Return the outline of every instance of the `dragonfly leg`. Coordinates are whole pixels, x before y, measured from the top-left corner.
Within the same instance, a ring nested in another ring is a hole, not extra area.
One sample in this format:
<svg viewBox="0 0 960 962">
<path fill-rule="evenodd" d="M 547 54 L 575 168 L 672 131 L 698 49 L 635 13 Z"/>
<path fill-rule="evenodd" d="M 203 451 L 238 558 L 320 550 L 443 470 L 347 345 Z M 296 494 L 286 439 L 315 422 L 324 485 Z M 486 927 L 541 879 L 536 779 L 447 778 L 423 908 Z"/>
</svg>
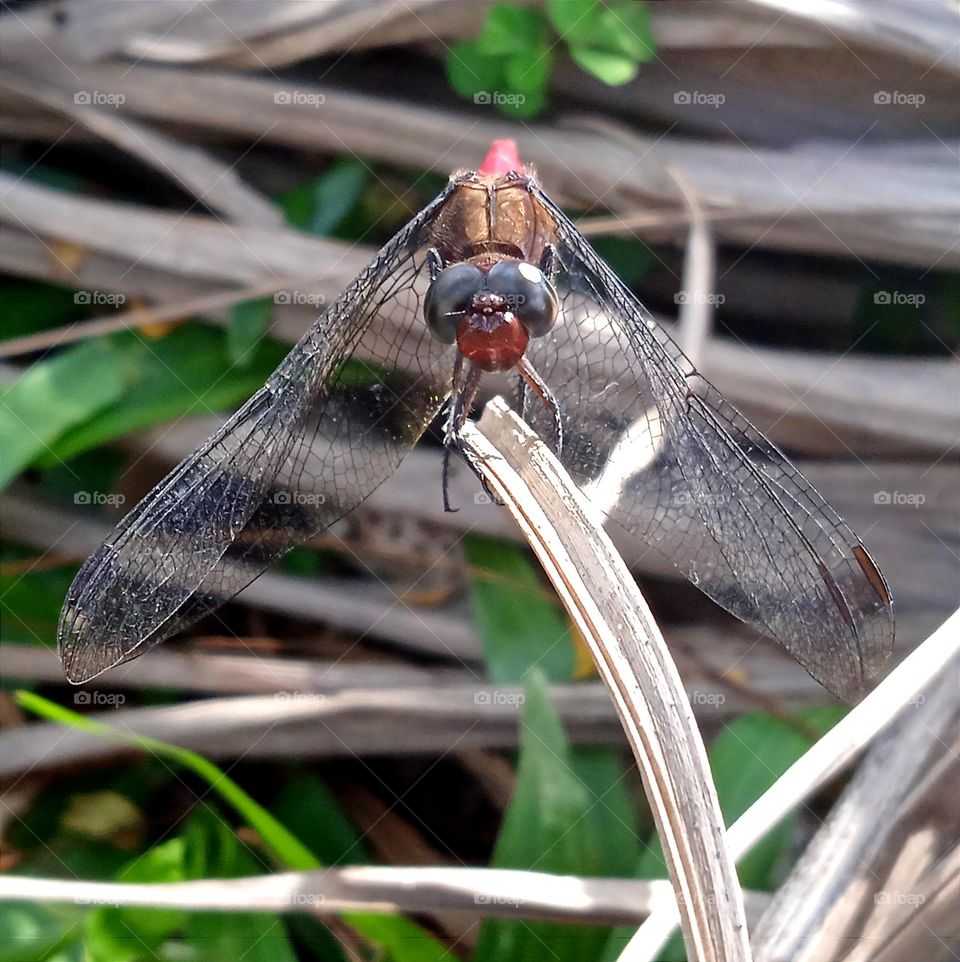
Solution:
<svg viewBox="0 0 960 962">
<path fill-rule="evenodd" d="M 443 270 L 443 262 L 441 257 L 436 248 L 431 248 L 427 251 L 426 258 L 430 275 L 431 281 L 435 281 L 440 272 Z"/>
<path fill-rule="evenodd" d="M 555 451 L 557 457 L 561 457 L 563 445 L 563 427 L 561 411 L 556 397 L 526 357 L 522 357 L 517 366 L 522 378 L 531 389 L 541 400 L 554 419 Z"/>
<path fill-rule="evenodd" d="M 559 256 L 554 245 L 549 243 L 545 245 L 539 266 L 543 274 L 552 283 L 555 277 L 559 264 Z"/>
<path fill-rule="evenodd" d="M 517 409 L 524 420 L 526 420 L 528 395 L 527 391 L 526 382 L 522 376 L 518 376 L 517 391 Z"/>
<path fill-rule="evenodd" d="M 463 355 L 458 355 L 455 365 L 453 379 L 454 399 L 451 404 L 444 434 L 444 446 L 442 476 L 444 510 L 451 513 L 457 510 L 450 505 L 449 494 L 449 469 L 450 453 L 452 449 L 459 449 L 470 468 L 480 481 L 485 493 L 496 504 L 502 503 L 490 489 L 475 458 L 459 444 L 460 432 L 472 409 L 477 395 L 483 371 L 473 366 L 463 377 Z"/>
</svg>

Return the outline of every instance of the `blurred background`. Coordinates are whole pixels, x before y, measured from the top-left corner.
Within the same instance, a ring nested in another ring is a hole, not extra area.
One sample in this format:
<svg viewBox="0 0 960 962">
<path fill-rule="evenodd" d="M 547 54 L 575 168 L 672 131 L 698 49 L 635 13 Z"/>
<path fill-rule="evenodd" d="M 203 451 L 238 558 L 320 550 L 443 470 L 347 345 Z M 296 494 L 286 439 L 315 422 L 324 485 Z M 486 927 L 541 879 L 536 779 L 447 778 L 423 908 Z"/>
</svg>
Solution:
<svg viewBox="0 0 960 962">
<path fill-rule="evenodd" d="M 583 875 L 666 877 L 647 806 L 616 717 L 585 650 L 506 512 L 476 498 L 476 480 L 459 464 L 452 483 L 458 514 L 442 512 L 439 446 L 433 434 L 356 513 L 283 562 L 185 638 L 75 690 L 65 685 L 53 647 L 59 608 L 76 568 L 136 501 L 262 383 L 286 352 L 386 241 L 441 189 L 451 171 L 478 166 L 491 139 L 509 137 L 600 252 L 723 393 L 788 453 L 872 551 L 896 598 L 898 661 L 957 608 L 960 271 L 957 107 L 960 24 L 956 4 L 929 0 L 794 5 L 780 0 L 660 3 L 240 0 L 80 0 L 2 5 L 0 232 L 0 576 L 2 869 L 27 875 L 144 881 L 237 876 L 312 864 L 279 856 L 264 826 L 232 809 L 184 759 L 84 734 L 74 716 L 27 725 L 53 703 L 201 753 L 221 767 L 320 864 L 488 865 Z M 0 928 L 18 934 L 0 959 L 273 959 L 422 958 L 585 960 L 616 958 L 624 931 L 438 912 L 367 926 L 292 916 L 195 914 L 0 903 Z M 845 711 L 795 663 L 720 610 L 623 532 L 612 532 L 669 640 L 706 738 L 725 815 L 733 818 Z M 745 887 L 775 890 L 840 786 L 770 836 L 740 869 Z M 24 687 L 48 700 L 27 706 L 12 695 Z"/>
</svg>

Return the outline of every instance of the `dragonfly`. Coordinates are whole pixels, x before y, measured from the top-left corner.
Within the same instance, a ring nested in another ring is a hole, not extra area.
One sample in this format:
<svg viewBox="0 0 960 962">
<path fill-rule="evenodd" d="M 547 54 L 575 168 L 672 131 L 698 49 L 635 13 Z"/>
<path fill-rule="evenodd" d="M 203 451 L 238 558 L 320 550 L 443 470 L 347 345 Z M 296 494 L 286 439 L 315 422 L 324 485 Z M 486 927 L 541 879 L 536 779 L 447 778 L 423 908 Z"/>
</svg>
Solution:
<svg viewBox="0 0 960 962">
<path fill-rule="evenodd" d="M 305 544 L 356 507 L 393 473 L 435 419 L 444 426 L 443 502 L 448 510 L 448 458 L 468 417 L 475 413 L 480 382 L 492 371 L 517 377 L 516 411 L 555 452 L 575 483 L 599 504 L 606 517 L 657 550 L 717 604 L 785 648 L 815 679 L 841 698 L 855 700 L 876 680 L 894 645 L 893 601 L 884 577 L 859 539 L 781 451 L 710 384 L 541 187 L 532 168 L 522 166 L 513 141 L 495 141 L 479 169 L 455 172 L 442 192 L 396 234 L 299 341 L 260 390 L 144 498 L 79 570 L 65 600 L 57 632 L 65 677 L 78 684 L 142 654 L 219 608 L 295 546 Z"/>
</svg>

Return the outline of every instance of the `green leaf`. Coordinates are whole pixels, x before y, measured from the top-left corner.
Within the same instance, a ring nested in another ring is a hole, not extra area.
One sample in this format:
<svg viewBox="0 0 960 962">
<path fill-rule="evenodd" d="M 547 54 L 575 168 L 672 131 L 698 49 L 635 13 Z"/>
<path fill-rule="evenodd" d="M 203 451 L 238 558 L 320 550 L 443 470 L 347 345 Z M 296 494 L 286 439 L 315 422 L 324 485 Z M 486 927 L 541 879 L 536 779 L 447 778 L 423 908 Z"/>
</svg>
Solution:
<svg viewBox="0 0 960 962">
<path fill-rule="evenodd" d="M 648 62 L 656 57 L 656 45 L 653 36 L 649 7 L 644 3 L 639 3 L 632 0 L 624 0 L 603 8 L 599 16 L 592 46 L 613 51 L 619 51 L 639 62 Z"/>
<path fill-rule="evenodd" d="M 642 852 L 632 801 L 627 786 L 624 768 L 616 751 L 609 748 L 573 747 L 570 751 L 570 765 L 575 776 L 588 793 L 588 814 L 577 827 L 577 831 L 585 831 L 588 847 L 595 852 L 598 874 L 614 877 L 630 877 Z"/>
<path fill-rule="evenodd" d="M 314 210 L 307 229 L 314 234 L 327 237 L 336 228 L 357 204 L 372 175 L 368 166 L 355 158 L 337 160 L 326 173 L 316 183 L 314 191 Z"/>
<path fill-rule="evenodd" d="M 79 939 L 78 920 L 82 917 L 80 912 L 72 907 L 48 906 L 16 901 L 0 901 L 0 933 L 4 934 L 0 942 L 0 962 L 52 962 L 56 959 L 62 962 L 83 962 Z M 74 953 L 66 954 L 72 940 Z"/>
<path fill-rule="evenodd" d="M 601 11 L 600 5 L 594 0 L 548 0 L 546 7 L 549 20 L 560 37 L 569 44 L 593 36 Z"/>
<path fill-rule="evenodd" d="M 32 334 L 65 324 L 79 315 L 82 309 L 75 303 L 73 289 L 47 283 L 19 279 L 15 282 L 4 284 L 0 293 L 0 325 L 4 338 L 12 338 Z"/>
<path fill-rule="evenodd" d="M 256 831 L 264 845 L 275 858 L 289 869 L 304 871 L 320 867 L 320 862 L 301 841 L 218 767 L 195 752 L 154 739 L 130 734 L 81 715 L 31 692 L 19 691 L 16 701 L 25 709 L 43 718 L 128 744 L 180 766 L 200 777 Z M 447 950 L 424 930 L 406 918 L 398 916 L 379 916 L 361 913 L 346 913 L 343 918 L 366 938 L 390 952 L 395 962 L 440 962 L 449 958 Z"/>
<path fill-rule="evenodd" d="M 187 916 L 186 910 L 172 909 L 117 908 L 100 906 L 87 916 L 85 928 L 86 948 L 92 962 L 115 962 L 122 959 L 141 959 L 145 947 L 156 949 L 174 932 L 181 927 Z M 134 883 L 178 882 L 186 879 L 184 864 L 186 844 L 182 837 L 175 837 L 153 847 L 130 862 L 120 874 L 118 881 Z"/>
<path fill-rule="evenodd" d="M 514 545 L 477 535 L 465 539 L 465 556 L 471 571 L 471 593 L 474 613 L 483 643 L 489 676 L 495 683 L 518 683 L 525 677 L 531 665 L 539 667 L 552 681 L 569 681 L 573 674 L 575 658 L 569 621 L 559 604 L 550 596 L 537 570 L 522 550 Z"/>
<path fill-rule="evenodd" d="M 202 951 L 204 959 L 249 959 L 255 962 L 295 962 L 296 957 L 285 928 L 275 916 L 259 913 L 193 912 L 186 917 L 183 929 L 186 940 Z M 189 878 L 234 878 L 262 874 L 266 868 L 238 838 L 233 830 L 209 806 L 201 805 L 192 815 L 185 828 L 186 851 L 184 860 Z"/>
<path fill-rule="evenodd" d="M 505 58 L 498 56 L 488 56 L 479 52 L 475 43 L 469 40 L 452 44 L 445 65 L 448 80 L 455 91 L 463 97 L 472 98 L 479 94 L 491 95 L 491 92 L 505 86 L 504 73 Z"/>
<path fill-rule="evenodd" d="M 512 92 L 543 96 L 547 88 L 553 65 L 552 54 L 544 44 L 541 48 L 532 48 L 518 53 L 509 57 L 505 65 L 505 78 Z"/>
<path fill-rule="evenodd" d="M 538 10 L 527 7 L 516 7 L 506 4 L 494 4 L 490 9 L 486 20 L 476 43 L 477 52 L 487 56 L 503 56 L 539 46 L 543 37 L 545 26 L 544 18 Z"/>
<path fill-rule="evenodd" d="M 282 920 L 275 915 L 260 913 L 193 912 L 186 920 L 185 929 L 186 940 L 202 952 L 200 959 L 211 962 L 221 962 L 225 960 L 242 960 L 246 962 L 298 962 L 298 958 Z"/>
<path fill-rule="evenodd" d="M 550 702 L 546 678 L 539 671 L 531 671 L 526 693 L 516 786 L 495 847 L 492 864 L 497 867 L 583 875 L 610 875 L 625 863 L 624 857 L 610 854 L 615 841 L 604 834 L 608 832 L 621 839 L 633 834 L 628 802 L 611 758 L 594 754 L 575 762 L 558 718 Z M 473 962 L 573 962 L 597 958 L 608 934 L 606 928 L 565 926 L 551 923 L 509 921 L 490 919 L 483 924 Z M 577 768 L 588 777 L 597 777 L 599 781 L 591 786 L 578 775 Z M 625 854 L 636 854 L 635 843 L 630 843 Z M 621 816 L 627 817 L 625 824 L 618 823 Z"/>
<path fill-rule="evenodd" d="M 228 357 L 231 363 L 243 367 L 253 362 L 256 349 L 262 340 L 269 325 L 273 308 L 273 300 L 270 296 L 236 303 L 231 309 L 229 325 L 227 331 L 227 341 Z"/>
<path fill-rule="evenodd" d="M 20 471 L 44 453 L 49 453 L 59 438 L 72 427 L 82 423 L 118 400 L 124 392 L 129 376 L 129 369 L 122 351 L 106 341 L 96 340 L 71 348 L 52 358 L 33 365 L 0 393 L 0 487 L 5 486 Z"/>
<path fill-rule="evenodd" d="M 324 864 L 350 863 L 361 864 L 368 861 L 363 841 L 325 784 L 315 775 L 308 773 L 291 779 L 286 783 L 272 808 L 278 818 L 298 836 Z"/>
<path fill-rule="evenodd" d="M 285 193 L 277 199 L 288 223 L 304 231 L 320 236 L 330 236 L 358 204 L 372 176 L 369 167 L 358 159 L 352 157 L 335 160 L 322 175 Z"/>
<path fill-rule="evenodd" d="M 154 739 L 130 734 L 79 714 L 33 693 L 20 691 L 17 696 L 18 703 L 36 715 L 77 729 L 131 745 L 175 763 L 201 777 L 257 831 L 264 843 L 277 859 L 291 869 L 306 870 L 318 867 L 319 863 L 310 852 L 267 811 L 215 765 L 195 752 Z"/>
<path fill-rule="evenodd" d="M 582 46 L 571 46 L 570 53 L 573 60 L 584 70 L 608 85 L 615 86 L 626 84 L 637 76 L 639 68 L 637 62 L 628 55 Z"/>
<path fill-rule="evenodd" d="M 113 336 L 107 341 L 128 370 L 135 373 L 120 403 L 112 403 L 59 437 L 49 454 L 37 459 L 38 466 L 50 466 L 57 459 L 66 460 L 94 447 L 134 431 L 187 414 L 204 414 L 231 409 L 257 391 L 286 353 L 288 347 L 266 339 L 261 342 L 252 361 L 243 368 L 228 365 L 224 331 L 199 324 L 180 326 L 161 339 L 150 339 L 134 331 Z"/>
<path fill-rule="evenodd" d="M 16 564 L 20 560 L 36 557 L 36 552 L 17 550 L 7 543 L 0 552 L 0 560 L 14 566 L 14 570 L 0 577 L 0 638 L 4 643 L 55 646 L 57 625 L 61 603 L 77 569 L 73 565 L 62 568 L 31 571 Z M 4 686 L 12 680 L 6 671 L 0 681 Z"/>
<path fill-rule="evenodd" d="M 624 283 L 631 288 L 637 288 L 645 278 L 655 261 L 653 251 L 641 240 L 631 237 L 612 235 L 591 238 L 591 243 L 594 249 Z"/>
</svg>

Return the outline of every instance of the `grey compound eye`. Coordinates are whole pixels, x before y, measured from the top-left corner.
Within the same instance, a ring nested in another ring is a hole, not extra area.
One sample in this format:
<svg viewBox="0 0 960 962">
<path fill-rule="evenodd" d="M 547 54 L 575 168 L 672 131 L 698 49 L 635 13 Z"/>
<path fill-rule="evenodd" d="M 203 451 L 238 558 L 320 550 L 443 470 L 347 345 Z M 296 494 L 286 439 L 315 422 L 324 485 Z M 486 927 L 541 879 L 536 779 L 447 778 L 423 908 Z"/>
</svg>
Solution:
<svg viewBox="0 0 960 962">
<path fill-rule="evenodd" d="M 487 277 L 487 285 L 491 291 L 501 294 L 506 298 L 509 308 L 532 337 L 539 337 L 548 333 L 555 323 L 559 307 L 558 299 L 553 287 L 539 268 L 529 263 L 514 261 L 500 261 L 489 270 Z"/>
<path fill-rule="evenodd" d="M 483 288 L 485 280 L 484 275 L 475 265 L 461 262 L 442 271 L 431 284 L 427 292 L 424 304 L 424 317 L 431 331 L 444 343 L 455 343 L 458 325 L 464 314 L 470 307 L 474 295 Z"/>
</svg>

